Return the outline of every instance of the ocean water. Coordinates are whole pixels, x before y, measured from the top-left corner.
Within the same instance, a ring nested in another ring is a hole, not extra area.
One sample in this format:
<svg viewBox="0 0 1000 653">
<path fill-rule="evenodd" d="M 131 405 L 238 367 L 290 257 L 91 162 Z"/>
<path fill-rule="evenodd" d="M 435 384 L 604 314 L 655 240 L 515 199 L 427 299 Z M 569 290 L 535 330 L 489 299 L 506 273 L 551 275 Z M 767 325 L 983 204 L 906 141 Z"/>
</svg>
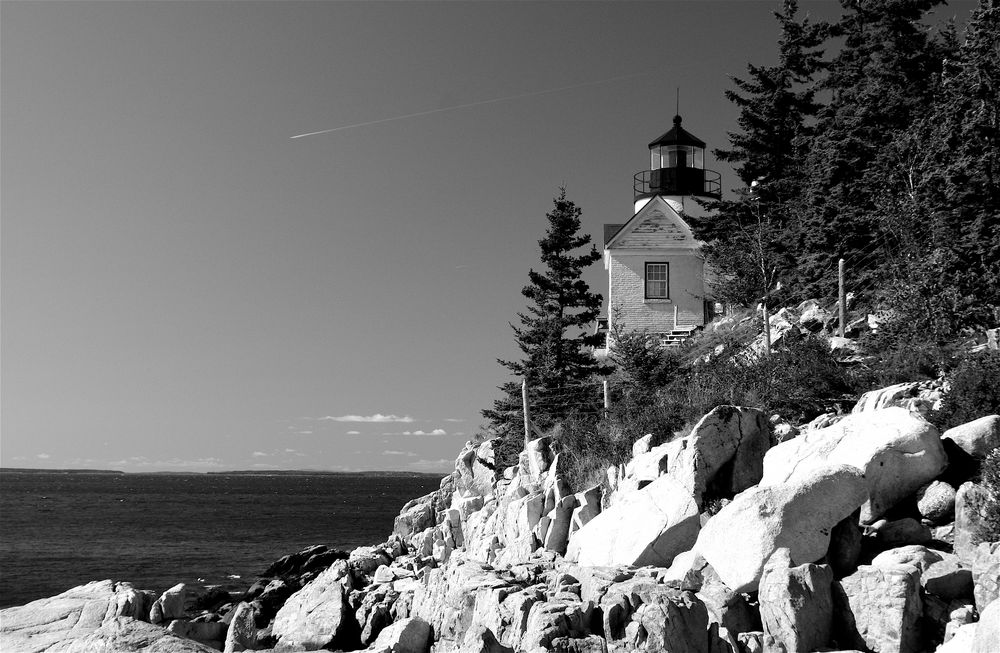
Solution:
<svg viewBox="0 0 1000 653">
<path fill-rule="evenodd" d="M 391 533 L 394 518 L 406 502 L 439 487 L 440 476 L 343 475 L 145 474 L 26 472 L 4 470 L 0 472 L 0 607 L 24 604 L 92 580 L 110 579 L 128 581 L 138 588 L 160 592 L 179 582 L 201 582 L 222 585 L 231 590 L 245 590 L 275 559 L 318 543 L 344 549 L 384 542 Z"/>
</svg>

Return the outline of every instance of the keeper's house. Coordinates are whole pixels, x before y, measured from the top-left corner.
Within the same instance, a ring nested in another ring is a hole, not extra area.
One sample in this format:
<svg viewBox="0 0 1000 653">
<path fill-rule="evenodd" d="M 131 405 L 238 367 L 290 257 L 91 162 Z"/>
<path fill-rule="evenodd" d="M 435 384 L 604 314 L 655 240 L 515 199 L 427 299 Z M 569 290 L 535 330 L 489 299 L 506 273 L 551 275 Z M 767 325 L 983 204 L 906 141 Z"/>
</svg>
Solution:
<svg viewBox="0 0 1000 653">
<path fill-rule="evenodd" d="M 627 330 L 645 330 L 660 337 L 664 344 L 678 342 L 712 319 L 714 303 L 709 300 L 706 290 L 704 261 L 685 216 L 702 215 L 703 211 L 693 198 L 717 199 L 721 197 L 721 176 L 704 168 L 705 143 L 682 128 L 680 116 L 675 116 L 672 128 L 649 145 L 651 167 L 634 175 L 634 213 L 626 223 L 604 224 L 604 265 L 609 277 L 608 297 L 609 315 L 601 318 L 597 326 L 598 331 L 608 332 L 608 318 L 621 320 Z M 599 349 L 595 353 L 599 356 L 607 351 Z"/>
</svg>

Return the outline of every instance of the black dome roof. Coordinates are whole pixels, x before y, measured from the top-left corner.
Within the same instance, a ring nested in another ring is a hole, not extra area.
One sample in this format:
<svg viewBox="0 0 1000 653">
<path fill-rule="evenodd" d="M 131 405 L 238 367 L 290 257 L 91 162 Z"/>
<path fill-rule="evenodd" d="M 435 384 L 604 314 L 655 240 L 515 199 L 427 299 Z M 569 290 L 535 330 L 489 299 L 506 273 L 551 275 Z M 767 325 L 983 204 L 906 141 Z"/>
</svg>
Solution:
<svg viewBox="0 0 1000 653">
<path fill-rule="evenodd" d="M 673 119 L 674 126 L 671 129 L 649 144 L 650 149 L 660 146 L 667 145 L 678 145 L 693 146 L 703 148 L 707 145 L 702 141 L 685 130 L 681 126 L 682 119 L 680 115 L 676 115 Z"/>
</svg>

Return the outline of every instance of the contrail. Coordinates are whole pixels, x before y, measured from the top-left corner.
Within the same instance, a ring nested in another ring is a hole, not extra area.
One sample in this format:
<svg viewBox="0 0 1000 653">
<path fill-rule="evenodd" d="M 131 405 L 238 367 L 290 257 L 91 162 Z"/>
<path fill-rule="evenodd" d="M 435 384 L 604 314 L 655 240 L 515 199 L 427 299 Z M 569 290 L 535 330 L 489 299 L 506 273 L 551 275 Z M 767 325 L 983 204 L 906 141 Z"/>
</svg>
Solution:
<svg viewBox="0 0 1000 653">
<path fill-rule="evenodd" d="M 393 121 L 400 120 L 443 112 L 478 106 L 553 93 L 602 84 L 643 76 L 649 74 L 644 72 L 620 76 L 579 84 L 513 95 L 451 106 L 370 121 L 341 126 L 339 127 L 291 136 L 290 139 L 296 139 L 316 135 L 325 134 L 360 127 L 375 125 Z"/>
</svg>

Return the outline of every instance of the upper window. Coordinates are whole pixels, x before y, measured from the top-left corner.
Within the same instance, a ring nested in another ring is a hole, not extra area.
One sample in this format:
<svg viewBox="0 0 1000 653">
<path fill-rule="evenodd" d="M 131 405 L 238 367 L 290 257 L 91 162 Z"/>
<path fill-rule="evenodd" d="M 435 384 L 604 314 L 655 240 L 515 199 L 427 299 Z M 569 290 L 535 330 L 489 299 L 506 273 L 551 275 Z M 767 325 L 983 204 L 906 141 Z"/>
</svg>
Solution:
<svg viewBox="0 0 1000 653">
<path fill-rule="evenodd" d="M 669 299 L 668 286 L 668 263 L 649 263 L 648 261 L 645 265 L 645 299 Z"/>
</svg>

